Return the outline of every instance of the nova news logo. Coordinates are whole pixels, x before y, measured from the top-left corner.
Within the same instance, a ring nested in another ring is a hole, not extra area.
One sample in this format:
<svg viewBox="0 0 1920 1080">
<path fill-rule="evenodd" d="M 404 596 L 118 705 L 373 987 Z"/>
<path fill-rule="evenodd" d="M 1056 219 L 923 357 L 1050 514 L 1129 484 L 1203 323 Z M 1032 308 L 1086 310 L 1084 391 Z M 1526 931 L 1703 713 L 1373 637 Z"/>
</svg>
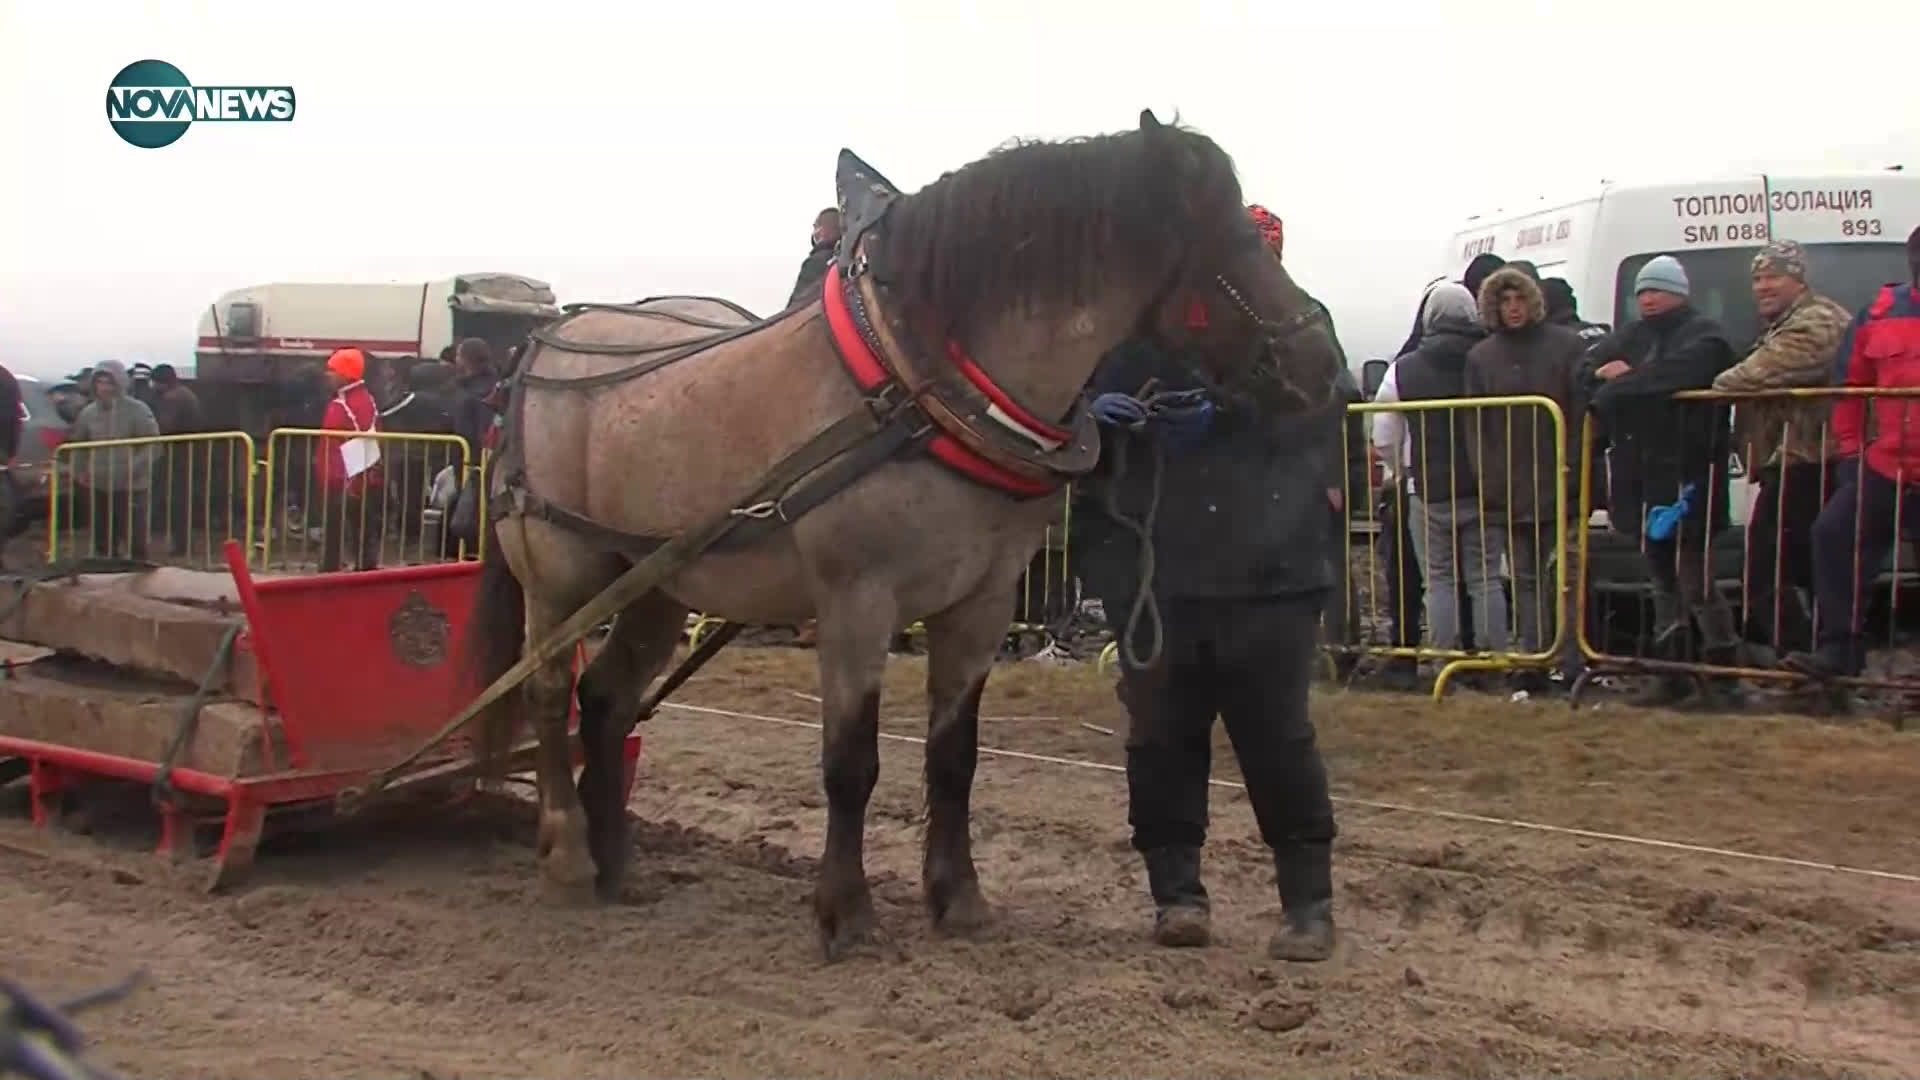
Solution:
<svg viewBox="0 0 1920 1080">
<path fill-rule="evenodd" d="M 130 145 L 143 148 L 165 147 L 182 137 L 192 122 L 286 122 L 295 118 L 295 93 L 288 86 L 194 86 L 179 69 L 163 61 L 148 59 L 131 63 L 114 76 L 106 94 L 106 115 L 115 133 Z"/>
</svg>

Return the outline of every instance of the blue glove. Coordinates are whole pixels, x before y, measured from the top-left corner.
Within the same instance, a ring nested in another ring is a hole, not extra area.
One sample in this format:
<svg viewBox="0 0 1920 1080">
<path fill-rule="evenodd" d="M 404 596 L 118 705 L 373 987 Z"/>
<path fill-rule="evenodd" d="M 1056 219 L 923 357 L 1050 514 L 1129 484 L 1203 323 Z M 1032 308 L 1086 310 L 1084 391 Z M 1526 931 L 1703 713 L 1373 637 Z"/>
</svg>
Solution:
<svg viewBox="0 0 1920 1080">
<path fill-rule="evenodd" d="M 1189 447 L 1204 439 L 1211 427 L 1215 409 L 1213 402 L 1206 397 L 1204 389 L 1156 394 L 1147 403 L 1149 422 L 1162 432 L 1169 446 L 1177 449 Z"/>
<path fill-rule="evenodd" d="M 1676 501 L 1672 504 L 1652 507 L 1647 512 L 1645 530 L 1647 538 L 1654 541 L 1667 541 L 1675 535 L 1681 522 L 1691 509 L 1691 501 L 1696 487 L 1690 483 L 1683 486 Z"/>
<path fill-rule="evenodd" d="M 1099 422 L 1118 427 L 1135 427 L 1147 420 L 1147 407 L 1133 396 L 1118 392 L 1107 392 L 1094 397 L 1089 409 Z"/>
</svg>

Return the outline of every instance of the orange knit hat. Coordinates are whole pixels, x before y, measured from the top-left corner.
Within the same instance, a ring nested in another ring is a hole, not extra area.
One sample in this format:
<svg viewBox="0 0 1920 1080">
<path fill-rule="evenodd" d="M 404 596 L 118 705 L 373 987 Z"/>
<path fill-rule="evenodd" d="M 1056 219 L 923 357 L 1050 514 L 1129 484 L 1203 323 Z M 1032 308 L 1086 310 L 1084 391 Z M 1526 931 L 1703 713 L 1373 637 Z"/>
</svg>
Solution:
<svg viewBox="0 0 1920 1080">
<path fill-rule="evenodd" d="M 365 364 L 365 355 L 359 348 L 347 347 L 333 351 L 327 362 L 327 370 L 351 382 L 358 382 L 364 378 Z"/>
</svg>

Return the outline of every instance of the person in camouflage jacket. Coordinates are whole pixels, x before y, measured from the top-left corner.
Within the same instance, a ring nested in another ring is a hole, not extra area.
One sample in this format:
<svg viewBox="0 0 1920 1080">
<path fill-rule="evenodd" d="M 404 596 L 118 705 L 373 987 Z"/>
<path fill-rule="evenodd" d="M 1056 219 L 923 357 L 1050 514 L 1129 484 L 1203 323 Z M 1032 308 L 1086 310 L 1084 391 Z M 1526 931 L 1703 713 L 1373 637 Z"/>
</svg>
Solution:
<svg viewBox="0 0 1920 1080">
<path fill-rule="evenodd" d="M 1761 487 L 1748 528 L 1748 625 L 1750 638 L 1783 650 L 1812 648 L 1812 623 L 1793 591 L 1782 586 L 1812 587 L 1811 525 L 1836 483 L 1832 463 L 1837 456 L 1829 422 L 1833 401 L 1829 398 L 1765 398 L 1737 403 L 1735 449 Z M 1728 393 L 1830 385 L 1835 357 L 1852 319 L 1843 307 L 1810 288 L 1804 251 L 1792 240 L 1775 240 L 1755 255 L 1751 271 L 1756 307 L 1768 324 L 1748 357 L 1716 377 L 1712 388 Z"/>
</svg>

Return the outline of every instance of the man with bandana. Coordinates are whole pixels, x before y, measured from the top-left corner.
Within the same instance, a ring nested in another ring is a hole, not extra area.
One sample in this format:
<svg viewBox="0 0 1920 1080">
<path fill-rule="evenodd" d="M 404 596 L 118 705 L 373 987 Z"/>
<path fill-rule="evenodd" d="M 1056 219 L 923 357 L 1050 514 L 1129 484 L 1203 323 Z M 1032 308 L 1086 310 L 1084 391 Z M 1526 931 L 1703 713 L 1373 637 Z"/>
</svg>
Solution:
<svg viewBox="0 0 1920 1080">
<path fill-rule="evenodd" d="M 1339 486 L 1337 461 L 1328 461 L 1344 408 L 1335 402 L 1284 424 L 1267 423 L 1241 394 L 1209 386 L 1183 361 L 1144 337 L 1126 341 L 1104 358 L 1092 381 L 1092 413 L 1101 420 L 1102 453 L 1096 471 L 1075 489 L 1082 502 L 1075 515 L 1076 558 L 1088 592 L 1100 599 L 1122 648 L 1119 696 L 1129 715 L 1126 764 L 1132 845 L 1142 854 L 1156 911 L 1152 938 L 1162 946 L 1198 947 L 1210 942 L 1210 901 L 1201 877 L 1214 723 L 1224 721 L 1260 832 L 1274 862 L 1282 918 L 1267 948 L 1272 959 L 1308 962 L 1328 959 L 1334 946 L 1332 851 L 1336 825 L 1307 699 L 1317 660 L 1316 634 L 1331 577 L 1325 553 L 1326 491 Z M 1278 223 L 1250 211 L 1271 248 L 1279 241 Z"/>
<path fill-rule="evenodd" d="M 1813 626 L 1794 589 L 1812 587 L 1811 525 L 1837 484 L 1832 466 L 1836 447 L 1829 430 L 1831 398 L 1765 398 L 1737 402 L 1735 448 L 1760 487 L 1748 527 L 1747 618 L 1750 636 L 1783 652 L 1813 647 Z M 1793 240 L 1774 240 L 1752 259 L 1751 276 L 1756 308 L 1767 326 L 1748 357 L 1715 377 L 1712 389 L 1725 392 L 1749 392 L 1830 384 L 1834 360 L 1851 318 L 1845 308 L 1810 288 L 1804 250 Z"/>
</svg>

